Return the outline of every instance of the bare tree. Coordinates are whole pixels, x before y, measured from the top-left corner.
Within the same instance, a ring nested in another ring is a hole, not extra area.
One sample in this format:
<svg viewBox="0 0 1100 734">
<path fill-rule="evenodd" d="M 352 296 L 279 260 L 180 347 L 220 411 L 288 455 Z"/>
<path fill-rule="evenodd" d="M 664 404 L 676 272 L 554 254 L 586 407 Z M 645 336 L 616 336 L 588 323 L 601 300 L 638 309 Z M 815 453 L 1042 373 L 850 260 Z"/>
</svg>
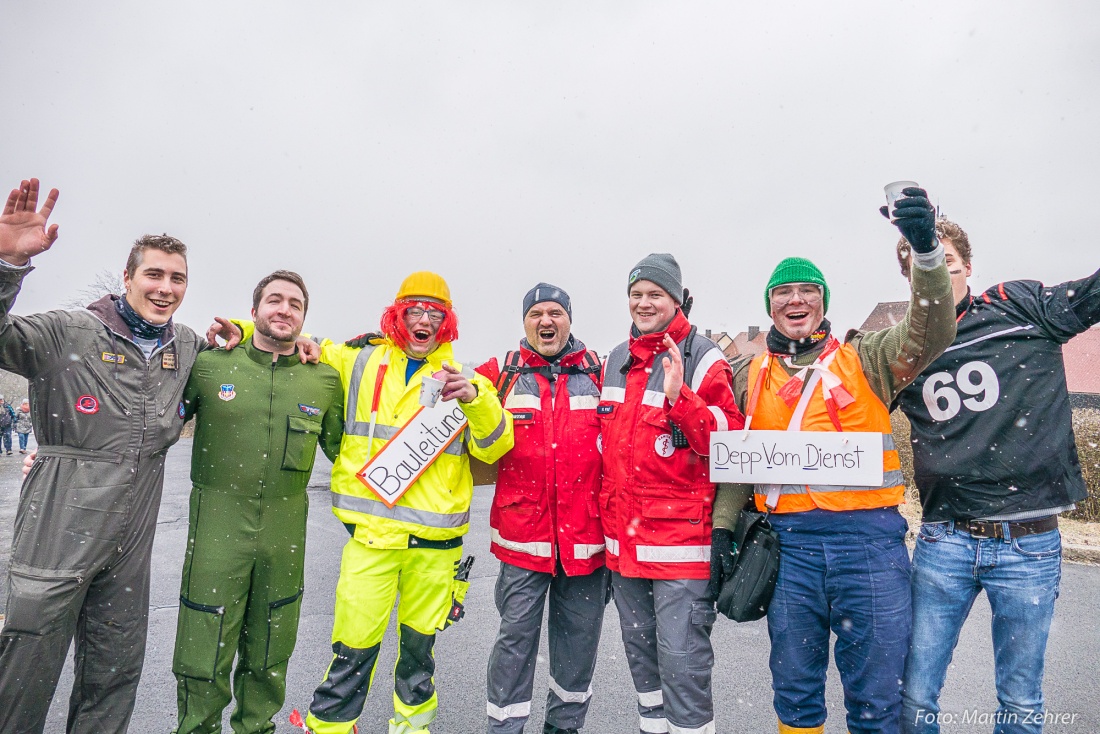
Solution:
<svg viewBox="0 0 1100 734">
<path fill-rule="evenodd" d="M 75 297 L 63 303 L 64 308 L 75 309 L 80 309 L 108 294 L 122 295 L 124 291 L 124 285 L 121 272 L 109 270 L 101 270 L 95 276 L 92 282 L 77 293 Z"/>
</svg>

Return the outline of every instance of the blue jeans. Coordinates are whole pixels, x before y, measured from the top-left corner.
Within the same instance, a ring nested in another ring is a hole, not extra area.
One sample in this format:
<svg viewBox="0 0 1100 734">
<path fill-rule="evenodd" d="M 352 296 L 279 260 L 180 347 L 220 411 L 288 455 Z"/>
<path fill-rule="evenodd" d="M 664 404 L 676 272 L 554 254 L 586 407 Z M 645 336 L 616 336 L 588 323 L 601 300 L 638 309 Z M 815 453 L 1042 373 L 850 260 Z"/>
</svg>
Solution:
<svg viewBox="0 0 1100 734">
<path fill-rule="evenodd" d="M 19 432 L 18 434 L 19 447 L 20 451 L 25 451 L 28 445 L 29 433 L 23 433 Z"/>
<path fill-rule="evenodd" d="M 840 512 L 819 510 L 770 516 L 780 536 L 780 571 L 768 614 L 775 710 L 781 723 L 791 728 L 821 727 L 826 721 L 825 688 L 831 630 L 837 637 L 834 653 L 844 690 L 849 733 L 898 732 L 901 709 L 901 677 L 909 644 L 911 611 L 910 560 L 904 542 L 907 524 L 894 507 L 881 509 Z"/>
<path fill-rule="evenodd" d="M 921 527 L 913 559 L 913 636 L 904 678 L 902 731 L 908 734 L 939 733 L 941 719 L 938 699 L 962 627 L 978 594 L 985 589 L 992 611 L 992 630 L 998 707 L 994 734 L 1036 734 L 1042 731 L 1044 655 L 1061 574 L 1061 540 L 1059 530 L 1007 539 L 977 539 L 947 523 L 928 523 Z"/>
</svg>

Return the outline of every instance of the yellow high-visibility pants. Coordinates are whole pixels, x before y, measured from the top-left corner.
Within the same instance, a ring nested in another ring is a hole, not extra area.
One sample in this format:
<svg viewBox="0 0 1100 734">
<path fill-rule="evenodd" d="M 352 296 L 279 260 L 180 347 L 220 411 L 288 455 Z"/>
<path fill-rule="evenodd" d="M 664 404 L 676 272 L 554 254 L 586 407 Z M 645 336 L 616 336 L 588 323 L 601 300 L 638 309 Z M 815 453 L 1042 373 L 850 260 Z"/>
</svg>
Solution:
<svg viewBox="0 0 1100 734">
<path fill-rule="evenodd" d="M 398 612 L 399 653 L 395 669 L 394 716 L 389 723 L 389 734 L 427 734 L 429 724 L 434 720 L 438 703 L 433 676 L 435 667 L 433 649 L 436 631 L 443 627 L 451 606 L 455 571 L 463 548 L 441 549 L 418 548 L 390 550 L 373 549 L 353 538 L 345 545 L 337 587 L 333 636 L 333 659 L 322 683 L 315 692 L 305 724 L 316 734 L 346 734 L 351 731 L 363 708 L 372 681 L 378 653 L 396 599 Z"/>
</svg>

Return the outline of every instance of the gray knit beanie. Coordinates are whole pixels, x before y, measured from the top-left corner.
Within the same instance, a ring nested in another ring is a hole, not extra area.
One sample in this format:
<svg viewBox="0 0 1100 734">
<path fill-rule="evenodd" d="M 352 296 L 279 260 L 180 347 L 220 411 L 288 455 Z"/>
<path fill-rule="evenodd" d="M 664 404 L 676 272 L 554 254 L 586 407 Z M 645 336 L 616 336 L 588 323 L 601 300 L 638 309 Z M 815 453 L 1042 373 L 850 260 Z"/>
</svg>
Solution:
<svg viewBox="0 0 1100 734">
<path fill-rule="evenodd" d="M 523 300 L 523 315 L 524 319 L 534 304 L 544 302 L 555 302 L 562 306 L 571 321 L 572 317 L 570 296 L 562 289 L 549 283 L 541 282 L 527 292 Z"/>
<path fill-rule="evenodd" d="M 683 298 L 683 291 L 681 271 L 677 262 L 671 254 L 665 253 L 653 253 L 639 261 L 630 274 L 628 280 L 628 291 L 635 282 L 642 280 L 648 280 L 658 285 L 670 295 L 677 304 L 682 304 Z"/>
</svg>

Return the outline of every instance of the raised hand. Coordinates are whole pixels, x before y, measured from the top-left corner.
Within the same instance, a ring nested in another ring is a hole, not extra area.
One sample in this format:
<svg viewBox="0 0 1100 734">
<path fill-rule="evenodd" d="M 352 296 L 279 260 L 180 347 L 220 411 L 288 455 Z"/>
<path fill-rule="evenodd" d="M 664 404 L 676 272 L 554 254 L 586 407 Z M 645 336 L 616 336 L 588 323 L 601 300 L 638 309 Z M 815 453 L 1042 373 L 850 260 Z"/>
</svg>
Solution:
<svg viewBox="0 0 1100 734">
<path fill-rule="evenodd" d="M 663 357 L 664 375 L 664 382 L 663 389 L 666 397 L 670 404 L 675 404 L 684 383 L 684 373 L 683 360 L 675 341 L 666 333 L 663 342 L 668 351 L 667 355 Z"/>
<path fill-rule="evenodd" d="M 909 187 L 902 190 L 903 198 L 899 198 L 895 203 L 893 212 L 889 212 L 884 205 L 879 211 L 887 218 L 892 217 L 892 221 L 917 253 L 930 253 L 936 248 L 935 227 L 935 210 L 930 202 L 926 191 L 918 187 Z"/>
<path fill-rule="evenodd" d="M 214 323 L 208 328 L 206 335 L 206 340 L 211 347 L 218 347 L 217 337 L 221 337 L 225 342 L 225 350 L 231 350 L 239 344 L 243 336 L 239 328 L 228 319 L 221 317 L 215 317 Z"/>
<path fill-rule="evenodd" d="M 51 190 L 42 206 L 38 209 L 39 182 L 37 178 L 21 181 L 20 188 L 11 190 L 0 219 L 0 258 L 13 265 L 23 266 L 33 257 L 50 248 L 58 236 L 58 224 L 46 226 L 59 195 L 57 188 Z"/>
<path fill-rule="evenodd" d="M 468 403 L 477 397 L 477 388 L 459 369 L 448 363 L 443 363 L 442 372 L 434 375 L 437 379 L 441 379 L 444 383 L 442 394 L 442 401 L 448 401 L 456 398 L 463 403 Z"/>
</svg>

